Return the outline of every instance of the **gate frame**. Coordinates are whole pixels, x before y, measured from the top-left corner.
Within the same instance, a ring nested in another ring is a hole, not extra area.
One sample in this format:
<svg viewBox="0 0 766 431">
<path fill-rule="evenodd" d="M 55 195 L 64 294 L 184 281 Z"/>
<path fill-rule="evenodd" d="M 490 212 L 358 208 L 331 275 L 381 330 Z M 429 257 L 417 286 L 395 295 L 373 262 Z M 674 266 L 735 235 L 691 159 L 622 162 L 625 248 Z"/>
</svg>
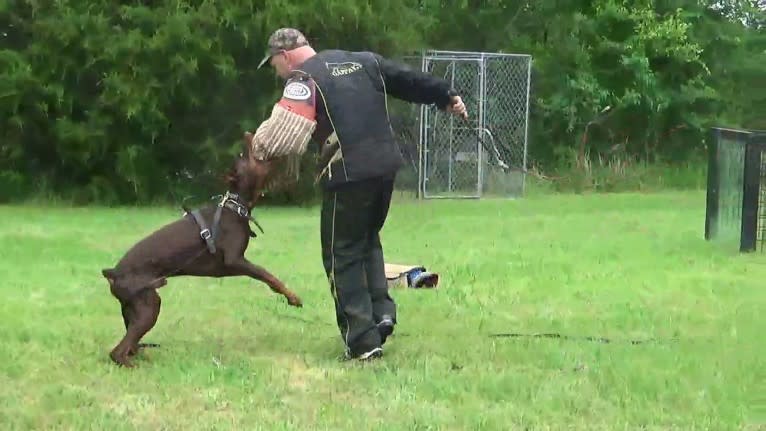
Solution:
<svg viewBox="0 0 766 431">
<path fill-rule="evenodd" d="M 474 61 L 479 63 L 478 125 L 474 129 L 478 135 L 477 146 L 477 189 L 475 195 L 461 196 L 448 196 L 428 195 L 426 187 L 427 175 L 428 130 L 428 106 L 421 105 L 418 126 L 419 131 L 418 136 L 418 188 L 417 193 L 418 199 L 481 199 L 483 192 L 483 162 L 484 148 L 482 135 L 486 133 L 489 137 L 493 150 L 499 154 L 491 131 L 484 127 L 486 116 L 486 59 L 497 58 L 519 57 L 528 59 L 527 65 L 526 82 L 524 130 L 524 137 L 521 173 L 521 196 L 525 194 L 527 160 L 528 156 L 529 124 L 531 73 L 533 59 L 530 54 L 503 53 L 499 52 L 464 51 L 438 50 L 431 49 L 421 51 L 421 72 L 428 73 L 429 64 L 437 62 L 451 62 L 453 67 L 452 75 L 454 80 L 454 65 L 458 61 Z M 450 130 L 454 128 L 450 119 Z"/>
<path fill-rule="evenodd" d="M 478 199 L 481 195 L 482 153 L 481 136 L 478 137 L 476 150 L 477 164 L 476 193 L 472 195 L 455 195 L 441 196 L 436 194 L 429 196 L 426 184 L 428 177 L 428 163 L 429 141 L 427 132 L 429 128 L 429 107 L 423 105 L 421 109 L 421 121 L 420 125 L 422 138 L 419 147 L 420 162 L 419 171 L 419 194 L 425 199 Z M 484 62 L 482 58 L 449 56 L 445 59 L 441 58 L 431 58 L 427 55 L 423 55 L 422 71 L 427 72 L 429 63 L 443 61 L 448 62 L 447 68 L 452 68 L 451 76 L 452 80 L 451 84 L 454 88 L 455 66 L 458 62 L 476 63 L 480 77 L 477 98 L 479 114 L 479 125 L 483 123 L 483 106 Z M 449 129 L 450 135 L 456 128 L 454 124 L 454 117 L 449 118 Z M 449 171 L 452 172 L 452 153 L 450 149 Z M 473 129 L 480 134 L 481 126 Z M 450 185 L 453 179 L 451 176 L 447 180 Z M 467 127 L 457 127 L 457 129 L 471 129 Z M 453 142 L 450 137 L 450 148 Z"/>
</svg>

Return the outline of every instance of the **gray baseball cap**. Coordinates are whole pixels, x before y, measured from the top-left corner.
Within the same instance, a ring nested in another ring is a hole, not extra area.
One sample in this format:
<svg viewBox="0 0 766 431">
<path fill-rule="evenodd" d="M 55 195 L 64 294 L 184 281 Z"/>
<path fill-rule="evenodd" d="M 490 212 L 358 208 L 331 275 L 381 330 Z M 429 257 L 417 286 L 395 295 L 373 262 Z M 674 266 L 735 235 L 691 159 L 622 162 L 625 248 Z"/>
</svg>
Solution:
<svg viewBox="0 0 766 431">
<path fill-rule="evenodd" d="M 258 65 L 258 69 L 268 62 L 272 56 L 282 51 L 287 51 L 304 46 L 308 46 L 308 42 L 306 38 L 299 30 L 292 28 L 280 28 L 270 35 L 268 42 L 267 49 L 267 54 Z"/>
</svg>

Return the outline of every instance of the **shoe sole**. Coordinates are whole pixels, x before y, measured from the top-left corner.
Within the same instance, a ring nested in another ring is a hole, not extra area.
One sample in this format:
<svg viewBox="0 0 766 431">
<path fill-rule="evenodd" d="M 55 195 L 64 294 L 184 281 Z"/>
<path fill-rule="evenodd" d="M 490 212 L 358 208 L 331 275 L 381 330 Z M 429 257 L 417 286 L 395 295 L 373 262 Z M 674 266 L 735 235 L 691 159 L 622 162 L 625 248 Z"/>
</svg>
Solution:
<svg viewBox="0 0 766 431">
<path fill-rule="evenodd" d="M 379 358 L 383 356 L 383 349 L 380 347 L 371 350 L 358 356 L 352 357 L 347 353 L 343 355 L 340 359 L 341 362 L 345 362 L 354 360 L 359 361 L 367 361 Z"/>
<path fill-rule="evenodd" d="M 361 355 L 357 358 L 360 361 L 365 361 L 382 357 L 383 353 L 383 349 L 381 348 L 376 348 L 372 350 Z"/>
</svg>

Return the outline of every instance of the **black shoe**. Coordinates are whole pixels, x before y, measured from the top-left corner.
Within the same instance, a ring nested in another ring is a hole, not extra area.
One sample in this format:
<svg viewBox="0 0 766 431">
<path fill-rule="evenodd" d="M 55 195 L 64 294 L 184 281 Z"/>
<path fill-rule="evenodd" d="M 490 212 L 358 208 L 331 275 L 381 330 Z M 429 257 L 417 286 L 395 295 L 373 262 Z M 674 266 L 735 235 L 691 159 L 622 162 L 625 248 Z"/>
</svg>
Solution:
<svg viewBox="0 0 766 431">
<path fill-rule="evenodd" d="M 380 334 L 381 340 L 381 344 L 384 344 L 388 336 L 389 336 L 394 332 L 394 328 L 395 324 L 392 318 L 388 315 L 384 315 L 381 321 L 377 324 L 377 328 Z"/>
</svg>

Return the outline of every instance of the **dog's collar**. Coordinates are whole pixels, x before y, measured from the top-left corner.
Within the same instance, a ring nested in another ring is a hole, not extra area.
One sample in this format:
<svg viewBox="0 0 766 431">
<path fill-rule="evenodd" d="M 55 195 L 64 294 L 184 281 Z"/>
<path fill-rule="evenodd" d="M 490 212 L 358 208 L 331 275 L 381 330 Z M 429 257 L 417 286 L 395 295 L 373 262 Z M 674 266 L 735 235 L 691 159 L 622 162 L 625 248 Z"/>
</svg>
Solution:
<svg viewBox="0 0 766 431">
<path fill-rule="evenodd" d="M 218 205 L 220 207 L 224 207 L 234 212 L 241 217 L 253 222 L 263 234 L 264 232 L 262 228 L 252 215 L 252 213 L 244 203 L 242 203 L 238 194 L 227 191 L 221 198 Z"/>
<path fill-rule="evenodd" d="M 219 202 L 218 206 L 227 208 L 233 211 L 243 218 L 249 218 L 250 212 L 245 204 L 240 201 L 238 194 L 229 192 L 226 192 L 226 194 L 222 196 Z"/>
</svg>

